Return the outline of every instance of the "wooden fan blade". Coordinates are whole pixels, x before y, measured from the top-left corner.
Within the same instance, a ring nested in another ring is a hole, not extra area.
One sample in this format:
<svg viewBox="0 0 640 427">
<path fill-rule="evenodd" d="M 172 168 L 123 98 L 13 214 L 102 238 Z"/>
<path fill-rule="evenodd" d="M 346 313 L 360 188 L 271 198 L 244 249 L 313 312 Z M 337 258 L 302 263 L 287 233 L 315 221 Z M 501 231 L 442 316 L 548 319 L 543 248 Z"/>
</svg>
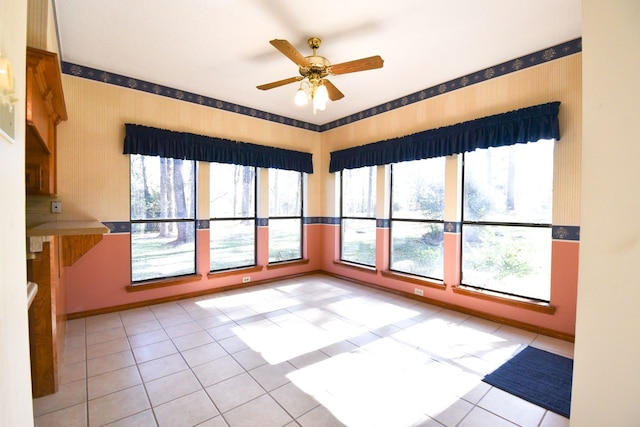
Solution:
<svg viewBox="0 0 640 427">
<path fill-rule="evenodd" d="M 330 100 L 335 101 L 336 101 L 344 97 L 344 94 L 334 85 L 328 80 L 324 79 L 324 86 L 326 87 L 328 94 Z"/>
<path fill-rule="evenodd" d="M 285 79 L 257 86 L 258 89 L 263 90 L 267 90 L 281 86 L 296 82 L 301 80 L 304 78 L 301 76 L 295 76 L 297 77 L 292 77 Z"/>
<path fill-rule="evenodd" d="M 290 43 L 287 40 L 275 39 L 269 42 L 277 49 L 300 67 L 307 67 L 311 65 L 306 58 Z"/>
<path fill-rule="evenodd" d="M 382 68 L 384 61 L 380 56 L 376 55 L 376 56 L 369 57 L 356 60 L 333 65 L 330 68 L 329 73 L 334 75 L 343 74 L 379 68 Z"/>
</svg>

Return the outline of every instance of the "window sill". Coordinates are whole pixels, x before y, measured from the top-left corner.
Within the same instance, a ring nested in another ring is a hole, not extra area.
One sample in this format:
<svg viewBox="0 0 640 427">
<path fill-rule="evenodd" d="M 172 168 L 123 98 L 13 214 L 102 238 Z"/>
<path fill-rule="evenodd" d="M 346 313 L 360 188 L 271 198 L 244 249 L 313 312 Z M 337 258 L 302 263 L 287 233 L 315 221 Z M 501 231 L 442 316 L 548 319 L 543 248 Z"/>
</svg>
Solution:
<svg viewBox="0 0 640 427">
<path fill-rule="evenodd" d="M 240 273 L 249 273 L 258 272 L 263 270 L 263 266 L 258 265 L 249 267 L 218 271 L 216 272 L 209 272 L 207 276 L 211 279 L 212 278 L 217 278 L 231 276 L 236 275 Z"/>
<path fill-rule="evenodd" d="M 525 298 L 512 296 L 507 296 L 487 290 L 482 290 L 469 288 L 462 285 L 451 286 L 454 293 L 500 303 L 523 309 L 534 311 L 546 314 L 554 314 L 557 308 L 551 304 Z"/>
<path fill-rule="evenodd" d="M 202 280 L 202 275 L 196 274 L 192 275 L 178 277 L 165 279 L 146 281 L 135 285 L 131 284 L 126 287 L 127 292 L 134 292 L 147 290 L 176 285 L 187 283 L 197 282 Z"/>
<path fill-rule="evenodd" d="M 334 259 L 333 264 L 364 272 L 375 274 L 377 274 L 377 270 L 375 267 L 371 267 L 339 260 L 335 260 Z"/>
<path fill-rule="evenodd" d="M 309 263 L 309 259 L 295 259 L 297 260 L 286 261 L 269 264 L 266 266 L 267 270 L 270 270 L 283 268 L 296 266 L 301 265 L 305 265 Z"/>
<path fill-rule="evenodd" d="M 388 278 L 401 280 L 407 282 L 418 285 L 432 288 L 442 290 L 446 290 L 446 284 L 442 281 L 438 281 L 433 279 L 421 278 L 417 276 L 412 275 L 389 270 L 380 271 L 382 276 Z"/>
</svg>

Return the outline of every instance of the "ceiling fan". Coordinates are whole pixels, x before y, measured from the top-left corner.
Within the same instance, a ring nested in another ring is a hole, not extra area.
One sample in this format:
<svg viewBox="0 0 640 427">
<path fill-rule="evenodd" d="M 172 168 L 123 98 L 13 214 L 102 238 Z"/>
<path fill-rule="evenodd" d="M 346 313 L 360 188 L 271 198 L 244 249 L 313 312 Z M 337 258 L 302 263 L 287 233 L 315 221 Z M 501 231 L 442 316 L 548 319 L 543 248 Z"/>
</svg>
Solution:
<svg viewBox="0 0 640 427">
<path fill-rule="evenodd" d="M 308 44 L 313 52 L 310 56 L 304 56 L 287 40 L 276 39 L 269 41 L 273 46 L 299 66 L 300 76 L 293 77 L 257 86 L 261 90 L 267 90 L 300 81 L 300 86 L 296 94 L 295 101 L 297 105 L 305 105 L 310 97 L 313 104 L 313 112 L 325 109 L 327 100 L 336 101 L 344 97 L 343 93 L 325 77 L 332 75 L 337 75 L 381 68 L 384 62 L 382 58 L 378 55 L 332 65 L 327 58 L 317 55 L 316 51 L 320 47 L 321 39 L 317 37 L 308 38 Z M 305 92 L 305 84 L 309 93 Z"/>
</svg>

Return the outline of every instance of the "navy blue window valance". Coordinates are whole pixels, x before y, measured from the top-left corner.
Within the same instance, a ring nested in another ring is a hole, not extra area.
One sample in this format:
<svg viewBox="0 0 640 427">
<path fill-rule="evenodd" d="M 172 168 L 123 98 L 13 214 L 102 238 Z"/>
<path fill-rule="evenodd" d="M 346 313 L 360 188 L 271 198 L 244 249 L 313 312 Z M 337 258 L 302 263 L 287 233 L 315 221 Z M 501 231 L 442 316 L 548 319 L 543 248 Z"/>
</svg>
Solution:
<svg viewBox="0 0 640 427">
<path fill-rule="evenodd" d="M 178 132 L 132 124 L 125 124 L 126 132 L 124 143 L 124 154 L 134 154 L 149 155 L 180 159 L 236 164 L 246 166 L 292 170 L 307 173 L 313 173 L 312 154 L 308 153 L 229 140 L 221 138 L 205 136 L 182 132 Z"/>
<path fill-rule="evenodd" d="M 558 116 L 560 102 L 553 102 L 473 120 L 449 126 L 424 131 L 414 134 L 332 152 L 330 162 L 330 172 L 334 172 L 368 166 L 374 166 L 444 156 L 473 151 L 480 148 L 496 147 L 537 141 L 543 139 L 560 139 Z"/>
</svg>

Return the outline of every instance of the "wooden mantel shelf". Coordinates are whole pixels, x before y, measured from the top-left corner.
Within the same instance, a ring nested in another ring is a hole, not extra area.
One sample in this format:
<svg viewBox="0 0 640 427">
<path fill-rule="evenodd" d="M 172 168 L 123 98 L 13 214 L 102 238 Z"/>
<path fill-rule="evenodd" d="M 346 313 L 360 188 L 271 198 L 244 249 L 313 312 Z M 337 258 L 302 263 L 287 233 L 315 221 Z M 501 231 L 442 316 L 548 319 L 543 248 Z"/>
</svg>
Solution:
<svg viewBox="0 0 640 427">
<path fill-rule="evenodd" d="M 87 221 L 69 221 L 51 222 L 39 225 L 28 230 L 27 234 L 30 238 L 30 252 L 39 252 L 43 240 L 51 236 L 60 236 L 62 257 L 62 265 L 67 267 L 72 265 L 94 246 L 102 240 L 104 234 L 109 233 L 109 229 L 98 221 L 92 220 Z"/>
</svg>

